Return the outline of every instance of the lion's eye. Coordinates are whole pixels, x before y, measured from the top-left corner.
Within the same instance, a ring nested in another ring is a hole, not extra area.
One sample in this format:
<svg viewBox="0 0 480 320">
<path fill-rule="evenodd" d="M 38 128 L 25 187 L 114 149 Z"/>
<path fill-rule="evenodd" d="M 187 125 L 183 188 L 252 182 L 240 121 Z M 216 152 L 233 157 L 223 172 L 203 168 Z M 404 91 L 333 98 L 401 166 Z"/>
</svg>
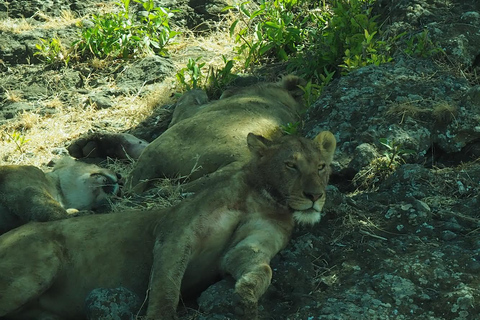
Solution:
<svg viewBox="0 0 480 320">
<path fill-rule="evenodd" d="M 324 164 L 320 164 L 318 168 L 319 173 L 325 169 L 326 165 Z"/>
<path fill-rule="evenodd" d="M 285 166 L 289 169 L 296 169 L 296 165 L 294 163 L 290 162 L 285 162 Z"/>
</svg>

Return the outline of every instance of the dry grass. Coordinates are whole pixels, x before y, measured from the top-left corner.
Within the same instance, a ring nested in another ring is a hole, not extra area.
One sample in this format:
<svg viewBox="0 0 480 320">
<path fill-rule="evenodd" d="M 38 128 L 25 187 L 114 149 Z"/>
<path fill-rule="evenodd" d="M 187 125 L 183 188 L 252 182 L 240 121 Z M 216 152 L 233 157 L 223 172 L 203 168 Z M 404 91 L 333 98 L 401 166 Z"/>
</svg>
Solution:
<svg viewBox="0 0 480 320">
<path fill-rule="evenodd" d="M 40 110 L 31 112 L 24 112 L 0 127 L 0 131 L 9 133 L 20 132 L 27 141 L 23 146 L 24 152 L 20 153 L 16 145 L 4 136 L 0 142 L 0 164 L 26 164 L 42 166 L 49 162 L 59 148 L 65 147 L 71 141 L 99 126 L 103 127 L 108 126 L 109 131 L 118 132 L 135 126 L 152 113 L 152 105 L 147 103 L 148 99 L 135 96 L 123 96 L 118 98 L 114 106 L 108 109 L 97 109 L 91 105 L 65 106 L 57 96 L 43 103 L 47 109 L 55 109 L 52 113 Z"/>
<path fill-rule="evenodd" d="M 457 110 L 456 106 L 454 106 L 448 103 L 444 102 L 438 104 L 433 107 L 432 113 L 434 118 L 437 123 L 445 124 L 449 124 L 450 123 L 455 119 L 456 119 Z"/>
<path fill-rule="evenodd" d="M 205 64 L 201 71 L 205 76 L 210 68 L 220 68 L 224 67 L 222 56 L 229 60 L 233 60 L 235 56 L 234 49 L 236 45 L 229 34 L 229 27 L 232 21 L 233 17 L 227 14 L 223 20 L 219 21 L 215 27 L 213 32 L 202 34 L 195 33 L 190 30 L 182 30 L 181 34 L 177 36 L 175 42 L 171 44 L 168 48 L 175 66 L 179 70 L 186 66 L 189 58 L 196 58 L 201 57 L 200 62 Z M 240 67 L 237 61 L 237 68 L 232 71 L 240 73 Z"/>
<path fill-rule="evenodd" d="M 59 17 L 51 17 L 40 11 L 35 14 L 33 18 L 39 19 L 44 21 L 41 27 L 43 29 L 57 29 L 67 27 L 76 24 L 80 22 L 82 18 L 75 15 L 76 14 L 69 10 L 63 10 Z M 8 18 L 0 21 L 0 31 L 4 31 L 16 33 L 20 33 L 32 30 L 38 28 L 38 25 L 34 24 L 28 20 L 24 18 Z"/>
<path fill-rule="evenodd" d="M 7 101 L 14 102 L 18 102 L 22 101 L 21 93 L 19 91 L 15 90 L 7 90 L 9 89 L 5 90 L 4 96 Z"/>
<path fill-rule="evenodd" d="M 415 101 L 410 101 L 412 102 L 400 103 L 394 103 L 386 112 L 387 116 L 393 116 L 397 117 L 400 116 L 401 120 L 400 119 L 400 124 L 404 122 L 405 117 L 410 117 L 414 119 L 418 118 L 421 115 L 429 111 L 425 110 L 417 106 Z"/>
<path fill-rule="evenodd" d="M 47 164 L 54 158 L 58 157 L 72 141 L 89 132 L 100 129 L 112 132 L 123 132 L 133 128 L 152 115 L 153 110 L 159 106 L 174 103 L 173 93 L 182 91 L 174 75 L 161 82 L 147 88 L 141 87 L 134 94 L 125 94 L 114 97 L 111 108 L 100 109 L 85 99 L 85 95 L 64 95 L 72 90 L 66 86 L 64 78 L 66 73 L 61 70 L 51 70 L 42 75 L 48 89 L 53 95 L 39 97 L 37 102 L 23 100 L 23 82 L 14 88 L 8 88 L 2 97 L 5 101 L 16 102 L 34 103 L 39 106 L 32 111 L 19 112 L 12 118 L 0 123 L 0 165 L 11 164 L 33 165 L 47 170 Z M 220 22 L 213 32 L 200 35 L 185 30 L 168 49 L 172 60 L 178 71 L 185 68 L 189 58 L 195 59 L 202 56 L 201 62 L 206 62 L 202 72 L 205 77 L 210 68 L 224 68 L 223 55 L 229 60 L 234 58 L 234 44 L 229 35 L 228 27 L 230 23 L 228 16 Z M 183 198 L 179 182 L 175 180 L 160 180 L 155 188 L 145 195 L 139 196 L 124 195 L 121 199 L 112 200 L 112 210 L 117 211 L 134 208 L 168 207 Z M 65 11 L 58 17 L 50 17 L 38 11 L 35 18 L 44 22 L 41 26 L 32 24 L 29 19 L 14 19 L 8 18 L 0 21 L 0 31 L 5 31 L 19 33 L 38 28 L 50 29 L 55 28 L 59 29 L 79 23 L 82 18 L 69 11 Z M 99 77 L 108 83 L 110 88 L 114 88 L 115 82 L 108 75 L 108 71 L 113 69 L 111 62 L 94 59 L 88 63 L 95 70 L 83 80 L 85 88 L 91 92 L 104 88 L 90 87 L 88 83 L 95 83 Z M 133 168 L 134 162 L 108 159 L 102 165 L 126 177 Z M 116 7 L 99 4 L 98 11 L 102 12 L 111 11 Z"/>
</svg>

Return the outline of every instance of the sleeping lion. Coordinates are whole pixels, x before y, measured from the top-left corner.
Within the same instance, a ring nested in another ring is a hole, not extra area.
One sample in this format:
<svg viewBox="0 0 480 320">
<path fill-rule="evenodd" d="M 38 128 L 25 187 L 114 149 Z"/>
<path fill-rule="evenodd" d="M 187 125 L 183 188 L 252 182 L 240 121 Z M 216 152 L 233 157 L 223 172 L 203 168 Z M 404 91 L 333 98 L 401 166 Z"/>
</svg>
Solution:
<svg viewBox="0 0 480 320">
<path fill-rule="evenodd" d="M 299 87 L 306 84 L 305 80 L 295 76 L 286 76 L 280 82 L 256 84 L 248 87 L 231 89 L 224 92 L 219 100 L 209 102 L 205 92 L 201 90 L 193 90 L 186 93 L 180 98 L 175 108 L 169 128 L 149 145 L 142 140 L 133 140 L 131 135 L 121 134 L 112 135 L 94 134 L 78 140 L 69 147 L 69 151 L 72 156 L 79 158 L 93 155 L 98 156 L 123 157 L 125 153 L 139 156 L 133 169 L 126 180 L 126 189 L 138 193 L 145 191 L 151 183 L 160 178 L 170 178 L 187 177 L 190 182 L 203 177 L 202 181 L 183 187 L 200 190 L 212 183 L 213 178 L 223 179 L 223 173 L 237 170 L 247 162 L 250 156 L 245 141 L 249 132 L 271 139 L 281 134 L 281 126 L 300 121 L 300 115 L 305 109 L 303 102 L 303 90 Z"/>
<path fill-rule="evenodd" d="M 257 302 L 270 285 L 272 274 L 270 260 L 287 244 L 295 224 L 314 224 L 320 220 L 336 141 L 332 133 L 324 131 L 313 140 L 300 137 L 285 136 L 272 141 L 251 133 L 246 136 L 246 144 L 252 155 L 251 160 L 227 179 L 220 181 L 173 207 L 145 212 L 127 212 L 104 215 L 91 215 L 44 223 L 30 223 L 0 236 L 0 317 L 7 319 L 85 319 L 84 300 L 94 288 L 126 288 L 145 300 L 146 320 L 177 319 L 176 310 L 180 296 L 204 289 L 221 276 L 229 275 L 235 279 L 235 297 L 239 318 L 253 320 L 257 318 Z"/>
<path fill-rule="evenodd" d="M 115 194 L 119 189 L 117 175 L 109 170 L 90 164 L 86 164 L 68 157 L 65 157 L 59 161 L 51 172 L 45 173 L 37 167 L 25 165 L 10 165 L 0 166 L 0 234 L 4 233 L 30 221 L 47 221 L 61 219 L 76 214 L 81 210 L 92 210 L 104 205 L 109 194 Z"/>
</svg>

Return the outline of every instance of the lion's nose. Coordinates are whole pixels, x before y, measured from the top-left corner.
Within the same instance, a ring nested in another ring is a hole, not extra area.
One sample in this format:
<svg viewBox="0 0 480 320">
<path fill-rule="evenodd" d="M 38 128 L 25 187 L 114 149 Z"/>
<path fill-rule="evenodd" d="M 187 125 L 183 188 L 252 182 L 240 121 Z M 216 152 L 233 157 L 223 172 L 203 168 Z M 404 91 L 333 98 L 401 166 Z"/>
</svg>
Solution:
<svg viewBox="0 0 480 320">
<path fill-rule="evenodd" d="M 323 193 L 304 192 L 304 196 L 313 202 L 317 201 L 318 199 L 322 197 Z"/>
</svg>

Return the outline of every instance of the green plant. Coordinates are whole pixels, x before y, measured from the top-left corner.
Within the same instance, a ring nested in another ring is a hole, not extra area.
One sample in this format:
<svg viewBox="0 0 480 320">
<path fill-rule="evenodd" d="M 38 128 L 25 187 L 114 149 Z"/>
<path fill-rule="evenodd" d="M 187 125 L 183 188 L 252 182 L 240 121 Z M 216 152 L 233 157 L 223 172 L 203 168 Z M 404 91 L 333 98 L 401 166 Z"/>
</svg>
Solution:
<svg viewBox="0 0 480 320">
<path fill-rule="evenodd" d="M 375 158 L 365 167 L 360 170 L 354 177 L 352 182 L 360 189 L 372 191 L 375 191 L 380 182 L 384 181 L 388 176 L 396 170 L 398 166 L 405 162 L 403 156 L 410 154 L 414 154 L 415 150 L 404 149 L 401 144 L 397 143 L 393 140 L 382 138 L 378 141 L 387 148 L 383 155 Z"/>
<path fill-rule="evenodd" d="M 372 64 L 377 65 L 392 61 L 390 53 L 392 45 L 397 38 L 382 39 L 379 26 L 376 21 L 377 17 L 372 14 L 372 7 L 376 0 L 336 0 L 331 2 L 330 10 L 321 17 L 317 16 L 315 21 L 318 28 L 312 29 L 308 32 L 309 40 L 304 55 L 299 57 L 295 64 L 301 64 L 302 60 L 306 62 L 304 68 L 314 76 L 317 71 L 326 68 L 330 70 L 339 67 L 345 73 L 364 66 Z"/>
<path fill-rule="evenodd" d="M 386 167 L 384 167 L 388 170 L 394 170 L 400 164 L 404 162 L 403 156 L 410 154 L 415 154 L 416 152 L 415 150 L 407 149 L 403 149 L 402 145 L 397 143 L 393 140 L 390 140 L 386 138 L 380 138 L 379 141 L 381 144 L 387 148 L 387 150 L 384 154 Z"/>
<path fill-rule="evenodd" d="M 219 98 L 225 87 L 238 77 L 237 75 L 233 73 L 234 61 L 228 59 L 222 55 L 222 59 L 224 64 L 224 67 L 217 69 L 211 66 L 210 66 L 206 75 L 202 74 L 202 70 L 205 66 L 205 62 L 200 62 L 202 56 L 195 59 L 189 58 L 187 65 L 176 73 L 176 78 L 183 91 L 201 88 L 205 90 L 209 98 L 214 99 Z"/>
<path fill-rule="evenodd" d="M 81 40 L 73 44 L 81 56 L 92 56 L 103 59 L 108 57 L 115 58 L 120 57 L 125 59 L 130 57 L 139 56 L 151 53 L 162 55 L 166 53 L 165 47 L 179 32 L 172 31 L 168 23 L 169 19 L 174 12 L 162 7 L 155 7 L 153 0 L 133 0 L 141 4 L 144 10 L 134 14 L 130 12 L 130 0 L 121 0 L 121 3 L 116 3 L 120 8 L 119 12 L 93 16 L 93 27 L 83 28 L 81 36 Z"/>
<path fill-rule="evenodd" d="M 205 89 L 208 96 L 212 99 L 219 98 L 221 94 L 230 83 L 239 76 L 233 73 L 234 62 L 233 60 L 229 60 L 224 56 L 222 54 L 222 58 L 224 65 L 224 67 L 217 69 L 210 66 L 207 77 L 207 83 Z"/>
<path fill-rule="evenodd" d="M 48 64 L 59 64 L 63 63 L 66 67 L 68 65 L 70 58 L 68 51 L 62 44 L 60 38 L 53 38 L 49 40 L 44 39 L 40 39 L 41 43 L 35 44 L 36 50 L 33 56 L 38 56 L 40 60 L 41 60 Z"/>
<path fill-rule="evenodd" d="M 326 69 L 324 74 L 319 75 L 319 79 L 321 83 L 322 84 L 318 84 L 312 83 L 311 79 L 304 87 L 300 86 L 300 87 L 304 93 L 304 100 L 307 107 L 311 106 L 318 98 L 322 92 L 325 86 L 327 86 L 333 78 L 335 72 L 328 72 Z"/>
<path fill-rule="evenodd" d="M 26 138 L 24 134 L 21 132 L 15 131 L 10 134 L 7 132 L 5 132 L 7 139 L 8 142 L 12 142 L 15 144 L 18 151 L 23 154 L 24 153 L 24 149 L 23 148 L 26 143 L 30 141 L 30 140 Z"/>
<path fill-rule="evenodd" d="M 404 51 L 407 55 L 415 57 L 419 57 L 424 58 L 431 57 L 443 52 L 443 49 L 438 45 L 434 44 L 432 40 L 429 37 L 428 31 L 429 30 L 425 29 L 421 32 L 409 37 L 405 42 L 406 47 Z"/>
<path fill-rule="evenodd" d="M 234 36 L 237 26 L 241 23 L 240 29 L 235 36 L 235 42 L 239 44 L 237 48 L 238 55 L 245 55 L 245 67 L 261 62 L 263 60 L 274 57 L 280 60 L 288 60 L 290 55 L 296 53 L 304 40 L 302 25 L 303 18 L 296 14 L 293 9 L 299 1 L 293 0 L 279 0 L 271 1 L 261 0 L 257 10 L 250 12 L 247 7 L 250 3 L 250 1 L 243 2 L 234 6 L 228 6 L 224 10 L 235 10 L 240 13 L 240 17 L 231 24 L 230 31 L 231 36 Z"/>
<path fill-rule="evenodd" d="M 348 71 L 352 70 L 368 65 L 378 65 L 392 61 L 394 59 L 390 56 L 385 54 L 378 53 L 382 50 L 385 52 L 389 50 L 385 41 L 374 40 L 374 36 L 378 33 L 375 30 L 371 35 L 366 28 L 364 31 L 364 38 L 361 42 L 361 52 L 354 53 L 350 49 L 346 49 L 343 59 L 343 63 L 339 65 L 344 71 Z"/>
<path fill-rule="evenodd" d="M 176 77 L 178 81 L 184 90 L 189 90 L 196 89 L 201 87 L 201 81 L 204 77 L 201 70 L 205 65 L 205 63 L 199 63 L 199 60 L 203 57 L 199 57 L 195 59 L 189 58 L 187 65 L 178 72 L 177 71 Z"/>
<path fill-rule="evenodd" d="M 287 125 L 281 126 L 281 129 L 284 134 L 291 135 L 297 135 L 300 128 L 300 124 L 302 124 L 298 121 L 299 122 L 289 123 L 285 124 Z"/>
<path fill-rule="evenodd" d="M 393 43 L 399 38 L 395 37 L 383 39 L 378 25 L 376 21 L 377 17 L 372 14 L 372 7 L 376 0 L 331 0 L 327 5 L 325 1 L 303 0 L 283 0 L 267 1 L 260 1 L 258 9 L 252 11 L 248 10 L 250 2 L 243 2 L 225 9 L 238 11 L 238 18 L 231 25 L 230 32 L 238 44 L 237 53 L 244 59 L 246 67 L 263 62 L 267 59 L 274 59 L 287 62 L 287 70 L 321 83 L 323 77 L 339 68 L 345 73 L 360 67 L 372 64 L 379 65 L 393 60 L 390 53 Z"/>
</svg>

